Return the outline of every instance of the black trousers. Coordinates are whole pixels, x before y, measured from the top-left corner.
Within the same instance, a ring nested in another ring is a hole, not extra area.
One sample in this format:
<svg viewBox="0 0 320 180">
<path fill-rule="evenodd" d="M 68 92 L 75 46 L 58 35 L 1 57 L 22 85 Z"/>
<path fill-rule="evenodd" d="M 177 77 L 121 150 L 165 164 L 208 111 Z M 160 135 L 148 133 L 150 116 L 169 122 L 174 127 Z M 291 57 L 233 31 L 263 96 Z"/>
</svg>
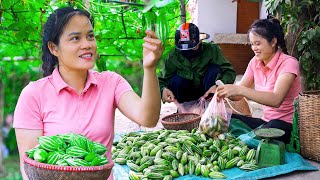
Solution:
<svg viewBox="0 0 320 180">
<path fill-rule="evenodd" d="M 261 127 L 268 128 L 277 128 L 282 130 L 286 132 L 285 133 L 282 137 L 276 138 L 275 139 L 282 141 L 286 144 L 290 143 L 290 140 L 292 128 L 292 124 L 290 123 L 288 123 L 282 120 L 275 119 L 268 122 L 265 121 L 259 118 L 248 117 L 246 116 L 234 114 L 233 113 L 232 118 L 238 119 L 245 123 L 246 124 L 251 128 L 254 129 L 262 125 L 264 125 Z"/>
<path fill-rule="evenodd" d="M 195 87 L 192 81 L 181 77 L 176 74 L 172 76 L 172 77 L 169 81 L 168 89 L 170 89 L 179 103 L 187 102 L 195 100 L 197 100 L 202 96 L 214 85 L 218 74 L 221 73 L 221 69 L 218 65 L 214 64 L 209 64 L 204 76 L 201 80 L 200 86 L 199 87 Z"/>
</svg>

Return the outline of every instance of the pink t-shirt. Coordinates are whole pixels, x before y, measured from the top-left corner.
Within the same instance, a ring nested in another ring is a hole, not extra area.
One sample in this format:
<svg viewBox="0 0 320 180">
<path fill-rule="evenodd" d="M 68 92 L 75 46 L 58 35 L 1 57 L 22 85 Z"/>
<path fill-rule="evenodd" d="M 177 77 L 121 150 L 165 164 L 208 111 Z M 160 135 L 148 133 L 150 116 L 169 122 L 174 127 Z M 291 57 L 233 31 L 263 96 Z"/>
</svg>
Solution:
<svg viewBox="0 0 320 180">
<path fill-rule="evenodd" d="M 84 135 L 92 141 L 99 142 L 107 146 L 108 150 L 107 155 L 110 162 L 111 160 L 111 149 L 114 137 L 114 122 L 115 108 L 117 108 L 120 97 L 126 92 L 133 90 L 127 81 L 119 75 L 109 71 L 100 73 L 89 69 L 87 81 L 83 92 L 79 95 L 69 86 L 64 82 L 56 68 L 51 75 L 34 82 L 30 82 L 22 91 L 15 110 L 14 119 L 14 128 L 43 130 L 43 135 L 48 136 L 59 134 L 67 133 L 71 132 Z"/>
<path fill-rule="evenodd" d="M 291 73 L 297 75 L 288 93 L 280 107 L 276 108 L 268 106 L 263 106 L 263 111 L 264 113 L 262 119 L 268 121 L 275 119 L 279 119 L 292 124 L 293 112 L 294 114 L 294 108 L 293 104 L 294 100 L 298 95 L 301 91 L 300 75 L 299 68 L 299 64 L 297 60 L 291 56 L 284 54 L 282 51 L 278 50 L 270 62 L 265 66 L 263 62 L 255 59 L 255 57 L 251 59 L 244 75 L 244 77 L 253 79 L 254 81 L 255 89 L 259 91 L 264 91 L 273 92 L 276 81 L 279 76 L 284 73 Z"/>
</svg>

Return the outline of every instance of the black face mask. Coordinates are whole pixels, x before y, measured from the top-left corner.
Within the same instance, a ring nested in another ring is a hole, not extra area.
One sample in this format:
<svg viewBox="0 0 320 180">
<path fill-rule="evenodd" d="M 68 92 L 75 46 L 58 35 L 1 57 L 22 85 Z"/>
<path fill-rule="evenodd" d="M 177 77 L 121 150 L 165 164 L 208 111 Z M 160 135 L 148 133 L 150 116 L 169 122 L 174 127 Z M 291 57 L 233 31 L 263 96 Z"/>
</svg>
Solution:
<svg viewBox="0 0 320 180">
<path fill-rule="evenodd" d="M 189 59 L 189 60 L 194 58 L 198 56 L 200 52 L 201 46 L 203 44 L 200 44 L 198 49 L 196 50 L 182 50 L 181 52 L 182 56 L 183 56 L 188 59 Z"/>
</svg>

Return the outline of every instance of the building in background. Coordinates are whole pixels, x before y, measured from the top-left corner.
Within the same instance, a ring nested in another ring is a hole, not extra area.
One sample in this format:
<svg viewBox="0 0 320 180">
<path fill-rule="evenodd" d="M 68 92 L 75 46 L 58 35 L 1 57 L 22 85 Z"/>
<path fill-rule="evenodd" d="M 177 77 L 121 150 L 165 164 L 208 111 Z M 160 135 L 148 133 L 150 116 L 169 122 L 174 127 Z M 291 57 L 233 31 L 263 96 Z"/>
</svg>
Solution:
<svg viewBox="0 0 320 180">
<path fill-rule="evenodd" d="M 192 17 L 191 22 L 197 25 L 201 32 L 209 34 L 210 38 L 206 41 L 211 41 L 219 45 L 221 48 L 225 57 L 233 64 L 237 74 L 243 74 L 246 68 L 248 63 L 254 55 L 248 42 L 247 32 L 251 24 L 257 19 L 267 18 L 266 9 L 264 5 L 264 1 L 262 0 L 258 2 L 253 2 L 253 0 L 236 0 L 238 1 L 230 0 L 190 0 L 188 4 L 188 10 Z"/>
</svg>

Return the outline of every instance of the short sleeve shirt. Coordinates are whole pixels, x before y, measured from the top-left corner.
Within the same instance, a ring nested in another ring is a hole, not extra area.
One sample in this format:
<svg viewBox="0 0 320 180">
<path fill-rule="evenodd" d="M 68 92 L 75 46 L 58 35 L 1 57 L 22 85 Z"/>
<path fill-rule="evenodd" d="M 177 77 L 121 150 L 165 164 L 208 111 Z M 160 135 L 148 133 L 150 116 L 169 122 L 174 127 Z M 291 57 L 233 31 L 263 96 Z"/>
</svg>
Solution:
<svg viewBox="0 0 320 180">
<path fill-rule="evenodd" d="M 250 61 L 248 66 L 244 75 L 247 78 L 253 79 L 256 90 L 261 91 L 273 92 L 275 84 L 279 76 L 285 73 L 291 73 L 297 76 L 296 77 L 288 93 L 280 107 L 278 108 L 267 106 L 263 106 L 263 115 L 262 119 L 266 121 L 271 121 L 269 120 L 277 119 L 282 120 L 289 123 L 292 123 L 292 120 L 294 111 L 294 107 L 293 103 L 295 99 L 301 91 L 300 74 L 298 61 L 294 58 L 290 56 L 285 54 L 280 50 L 278 50 L 270 62 L 266 65 L 261 61 L 254 58 Z"/>
<path fill-rule="evenodd" d="M 131 87 L 125 79 L 116 73 L 107 71 L 101 73 L 91 70 L 88 71 L 88 78 L 83 92 L 79 94 L 64 82 L 56 68 L 51 75 L 34 82 L 30 82 L 22 91 L 15 109 L 14 120 L 14 128 L 43 130 L 43 135 L 48 136 L 67 133 L 71 132 L 87 136 L 92 141 L 99 142 L 108 147 L 107 157 L 111 160 L 111 151 L 114 135 L 114 122 L 115 108 L 117 108 L 120 98 L 125 92 L 132 91 Z"/>
</svg>

